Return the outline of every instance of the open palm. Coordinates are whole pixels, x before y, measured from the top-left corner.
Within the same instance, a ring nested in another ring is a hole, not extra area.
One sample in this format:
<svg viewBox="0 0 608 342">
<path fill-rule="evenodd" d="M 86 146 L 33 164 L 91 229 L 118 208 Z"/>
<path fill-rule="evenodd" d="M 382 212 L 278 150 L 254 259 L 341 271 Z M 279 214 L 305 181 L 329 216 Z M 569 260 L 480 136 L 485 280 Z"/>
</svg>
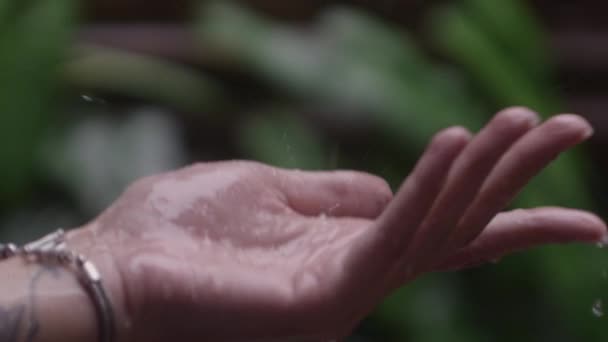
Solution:
<svg viewBox="0 0 608 342">
<path fill-rule="evenodd" d="M 582 141 L 592 133 L 584 119 L 571 115 L 557 116 L 539 126 L 533 112 L 520 108 L 511 108 L 500 113 L 474 137 L 463 128 L 450 128 L 438 133 L 394 197 L 385 181 L 373 175 L 350 171 L 314 172 L 280 169 L 253 162 L 235 161 L 199 164 L 166 174 L 145 178 L 132 185 L 118 201 L 82 231 L 90 242 L 87 253 L 96 255 L 103 266 L 108 258 L 118 271 L 111 280 L 121 284 L 111 286 L 120 302 L 119 312 L 130 322 L 129 341 L 164 341 L 170 339 L 184 341 L 322 341 L 343 337 L 391 291 L 427 272 L 462 268 L 500 257 L 515 250 L 550 242 L 597 241 L 606 233 L 603 222 L 591 214 L 570 209 L 546 208 L 500 212 L 527 182 L 562 151 Z"/>
</svg>

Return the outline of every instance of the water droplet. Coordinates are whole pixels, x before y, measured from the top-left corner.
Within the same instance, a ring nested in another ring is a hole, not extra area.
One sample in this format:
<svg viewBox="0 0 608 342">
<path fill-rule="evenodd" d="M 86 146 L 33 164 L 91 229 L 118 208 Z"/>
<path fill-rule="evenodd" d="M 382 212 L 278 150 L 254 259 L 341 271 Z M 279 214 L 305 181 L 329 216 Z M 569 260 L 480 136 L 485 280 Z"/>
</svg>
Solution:
<svg viewBox="0 0 608 342">
<path fill-rule="evenodd" d="M 340 203 L 336 203 L 330 207 L 327 212 L 329 214 L 331 214 L 341 206 L 341 204 Z"/>
<path fill-rule="evenodd" d="M 499 258 L 494 258 L 496 259 L 491 259 L 489 262 L 492 264 L 497 264 L 502 260 Z"/>
<path fill-rule="evenodd" d="M 608 235 L 604 235 L 600 241 L 596 243 L 596 245 L 598 248 L 602 248 L 606 246 L 608 246 Z"/>
<path fill-rule="evenodd" d="M 593 303 L 592 308 L 592 312 L 594 316 L 598 317 L 602 317 L 604 314 L 603 304 L 601 299 L 598 299 Z"/>
<path fill-rule="evenodd" d="M 80 97 L 83 100 L 90 103 L 97 104 L 106 104 L 106 101 L 98 97 L 92 95 L 86 94 L 81 94 Z"/>
</svg>

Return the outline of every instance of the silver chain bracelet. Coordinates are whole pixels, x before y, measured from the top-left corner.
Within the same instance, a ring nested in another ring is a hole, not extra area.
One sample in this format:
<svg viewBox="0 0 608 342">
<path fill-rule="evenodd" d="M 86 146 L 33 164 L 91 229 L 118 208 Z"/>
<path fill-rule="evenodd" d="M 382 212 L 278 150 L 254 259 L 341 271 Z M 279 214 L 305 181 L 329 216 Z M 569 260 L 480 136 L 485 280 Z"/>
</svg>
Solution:
<svg viewBox="0 0 608 342">
<path fill-rule="evenodd" d="M 93 263 L 81 255 L 66 249 L 65 236 L 65 231 L 61 229 L 46 236 L 41 239 L 19 247 L 14 244 L 0 244 L 0 260 L 6 259 L 16 256 L 21 256 L 28 260 L 57 264 L 70 268 L 76 271 L 79 280 L 92 300 L 98 319 L 98 341 L 103 342 L 113 342 L 115 339 L 115 326 L 114 315 L 110 301 L 104 289 L 100 273 Z"/>
</svg>

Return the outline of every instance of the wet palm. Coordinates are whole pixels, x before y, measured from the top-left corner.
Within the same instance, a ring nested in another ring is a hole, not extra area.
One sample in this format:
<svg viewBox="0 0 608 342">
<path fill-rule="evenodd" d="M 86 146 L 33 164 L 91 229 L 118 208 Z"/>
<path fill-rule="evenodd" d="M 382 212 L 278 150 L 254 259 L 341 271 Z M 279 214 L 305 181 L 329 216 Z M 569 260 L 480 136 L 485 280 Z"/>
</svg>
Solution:
<svg viewBox="0 0 608 342">
<path fill-rule="evenodd" d="M 498 214 L 527 182 L 559 153 L 589 136 L 590 128 L 582 119 L 569 115 L 559 116 L 535 128 L 536 116 L 527 110 L 516 108 L 502 112 L 474 138 L 462 128 L 447 129 L 437 135 L 395 197 L 382 179 L 368 174 L 347 171 L 313 172 L 279 169 L 257 163 L 234 161 L 202 164 L 141 180 L 129 188 L 117 202 L 84 230 L 96 246 L 87 248 L 104 265 L 114 265 L 118 271 L 109 281 L 120 282 L 122 286 L 111 285 L 120 301 L 125 303 L 120 316 L 131 320 L 130 339 L 138 341 L 164 341 L 170 338 L 183 341 L 207 340 L 218 341 L 318 341 L 343 337 L 387 294 L 423 273 L 443 269 L 456 269 L 499 257 L 511 251 L 549 242 L 596 241 L 604 235 L 605 228 L 601 220 L 585 212 L 556 208 L 521 210 Z"/>
</svg>

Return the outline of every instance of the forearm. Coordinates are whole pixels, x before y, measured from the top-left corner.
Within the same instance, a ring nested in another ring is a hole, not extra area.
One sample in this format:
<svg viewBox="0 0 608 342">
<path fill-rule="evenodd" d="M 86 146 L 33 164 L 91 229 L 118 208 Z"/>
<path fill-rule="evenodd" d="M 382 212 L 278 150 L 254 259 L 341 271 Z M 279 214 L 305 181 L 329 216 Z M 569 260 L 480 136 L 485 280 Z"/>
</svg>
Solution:
<svg viewBox="0 0 608 342">
<path fill-rule="evenodd" d="M 95 341 L 97 328 L 95 314 L 91 300 L 72 272 L 59 266 L 48 266 L 33 262 L 28 262 L 18 256 L 0 263 L 0 329 L 0 341 L 13 342 L 31 341 L 42 342 L 46 341 L 83 342 Z"/>
</svg>

